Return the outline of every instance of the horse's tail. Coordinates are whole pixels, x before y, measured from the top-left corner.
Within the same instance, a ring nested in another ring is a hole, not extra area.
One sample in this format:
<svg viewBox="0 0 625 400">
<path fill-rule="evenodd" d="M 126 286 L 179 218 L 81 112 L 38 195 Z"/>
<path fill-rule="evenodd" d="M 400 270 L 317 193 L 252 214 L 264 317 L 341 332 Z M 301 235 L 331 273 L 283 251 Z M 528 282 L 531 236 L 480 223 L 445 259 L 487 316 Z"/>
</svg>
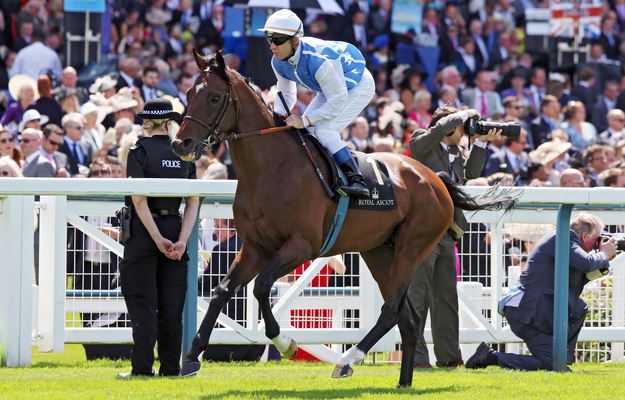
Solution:
<svg viewBox="0 0 625 400">
<path fill-rule="evenodd" d="M 445 185 L 452 199 L 454 206 L 467 211 L 491 210 L 492 211 L 504 209 L 504 213 L 511 211 L 521 193 L 512 193 L 512 188 L 500 191 L 501 185 L 500 183 L 490 187 L 489 189 L 477 196 L 473 197 L 463 190 L 463 186 L 455 182 L 447 172 L 438 172 L 437 174 Z"/>
</svg>

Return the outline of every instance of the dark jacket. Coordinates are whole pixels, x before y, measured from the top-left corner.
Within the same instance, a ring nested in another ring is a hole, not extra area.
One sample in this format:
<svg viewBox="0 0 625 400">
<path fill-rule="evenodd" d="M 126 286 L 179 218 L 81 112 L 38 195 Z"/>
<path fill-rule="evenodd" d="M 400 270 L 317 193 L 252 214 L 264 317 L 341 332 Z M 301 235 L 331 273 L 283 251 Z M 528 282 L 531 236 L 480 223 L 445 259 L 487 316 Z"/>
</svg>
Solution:
<svg viewBox="0 0 625 400">
<path fill-rule="evenodd" d="M 554 229 L 543 237 L 532 250 L 520 277 L 519 287 L 524 293 L 517 310 L 513 314 L 515 319 L 548 334 L 553 334 L 555 252 L 556 230 Z M 585 285 L 589 282 L 586 277 L 586 273 L 609 266 L 608 255 L 603 252 L 594 252 L 588 253 L 581 248 L 581 243 L 577 234 L 571 230 L 570 235 L 568 300 L 569 317 L 575 318 L 584 315 L 587 310 L 587 304 L 580 296 Z"/>
<path fill-rule="evenodd" d="M 410 140 L 411 157 L 420 162 L 435 172 L 445 172 L 451 175 L 452 167 L 453 169 L 453 177 L 457 183 L 463 183 L 465 179 L 473 179 L 479 177 L 485 160 L 488 153 L 488 148 L 484 149 L 477 146 L 474 146 L 468 159 L 464 159 L 460 146 L 450 146 L 450 152 L 445 151 L 440 142 L 448 133 L 463 123 L 460 113 L 455 113 L 440 119 L 434 126 L 427 130 L 421 129 L 417 129 L 413 134 Z M 464 231 L 468 225 L 467 221 L 461 209 L 455 209 L 453 222 Z M 452 164 L 449 163 L 449 153 L 456 155 Z"/>
</svg>

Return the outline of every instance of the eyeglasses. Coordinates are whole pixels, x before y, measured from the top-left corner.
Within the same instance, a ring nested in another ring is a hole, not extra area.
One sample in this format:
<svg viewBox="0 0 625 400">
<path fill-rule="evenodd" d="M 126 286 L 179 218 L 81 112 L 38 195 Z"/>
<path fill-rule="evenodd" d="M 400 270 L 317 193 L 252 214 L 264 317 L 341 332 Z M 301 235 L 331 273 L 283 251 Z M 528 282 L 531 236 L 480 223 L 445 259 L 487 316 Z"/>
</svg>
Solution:
<svg viewBox="0 0 625 400">
<path fill-rule="evenodd" d="M 281 46 L 282 45 L 292 38 L 291 36 L 271 36 L 273 37 L 266 36 L 267 41 L 270 45 L 273 44 L 277 46 Z"/>
<path fill-rule="evenodd" d="M 86 128 L 83 126 L 76 126 L 71 128 L 79 130 L 83 130 Z"/>
<path fill-rule="evenodd" d="M 91 170 L 91 175 L 94 176 L 98 176 L 103 175 L 101 176 L 109 175 L 110 173 L 110 171 L 106 170 L 93 170 L 92 172 Z"/>
<path fill-rule="evenodd" d="M 522 109 L 523 107 L 519 105 L 517 106 L 513 106 L 511 107 L 517 110 Z"/>
<path fill-rule="evenodd" d="M 1 139 L 0 142 L 3 144 L 7 143 L 7 141 L 9 142 L 13 142 L 16 140 L 12 137 L 11 137 L 7 139 Z"/>
<path fill-rule="evenodd" d="M 53 141 L 53 140 L 48 139 L 48 141 L 51 145 L 56 146 L 61 146 L 62 143 Z"/>
<path fill-rule="evenodd" d="M 4 176 L 9 176 L 10 174 L 10 172 L 8 171 L 1 171 L 1 175 Z"/>
</svg>

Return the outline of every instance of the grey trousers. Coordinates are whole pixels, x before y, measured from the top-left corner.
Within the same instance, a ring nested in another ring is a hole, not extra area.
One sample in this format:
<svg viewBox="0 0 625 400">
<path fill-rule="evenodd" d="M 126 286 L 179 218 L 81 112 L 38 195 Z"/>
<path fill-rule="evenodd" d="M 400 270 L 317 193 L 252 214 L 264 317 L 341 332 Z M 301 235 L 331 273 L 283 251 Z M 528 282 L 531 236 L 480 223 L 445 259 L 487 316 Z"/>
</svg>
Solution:
<svg viewBox="0 0 625 400">
<path fill-rule="evenodd" d="M 415 365 L 429 362 L 429 355 L 423 334 L 428 312 L 428 309 L 431 313 L 431 325 L 435 354 L 438 366 L 442 366 L 462 359 L 459 343 L 459 326 L 457 288 L 457 279 L 455 243 L 451 236 L 446 232 L 442 239 L 414 273 L 408 291 L 408 295 L 421 319 L 418 333 L 416 350 Z"/>
</svg>

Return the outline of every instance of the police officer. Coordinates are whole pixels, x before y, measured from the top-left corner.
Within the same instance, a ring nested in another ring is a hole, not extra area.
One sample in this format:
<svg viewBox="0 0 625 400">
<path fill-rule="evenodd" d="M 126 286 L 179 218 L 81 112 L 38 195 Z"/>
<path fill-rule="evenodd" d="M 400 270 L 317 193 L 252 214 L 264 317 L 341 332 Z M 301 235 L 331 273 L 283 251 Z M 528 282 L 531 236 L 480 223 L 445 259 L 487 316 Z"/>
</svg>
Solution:
<svg viewBox="0 0 625 400">
<path fill-rule="evenodd" d="M 160 363 L 159 375 L 172 376 L 179 375 L 182 337 L 182 316 L 187 286 L 187 260 L 186 245 L 197 217 L 199 201 L 198 197 L 186 197 L 186 208 L 181 219 L 179 209 L 182 198 L 163 198 L 132 196 L 126 198 L 126 205 L 131 207 L 130 237 L 126 242 L 120 268 L 122 289 L 131 322 L 134 345 L 131 356 L 132 372 L 118 374 L 122 377 L 134 375 L 153 376 L 154 348 L 157 338 Z M 183 161 L 172 152 L 169 134 L 173 120 L 181 119 L 179 113 L 173 111 L 171 101 L 157 97 L 146 102 L 142 113 L 136 114 L 144 120 L 143 128 L 148 136 L 140 139 L 128 154 L 127 171 L 129 178 L 163 178 L 196 179 L 195 163 Z"/>
</svg>

